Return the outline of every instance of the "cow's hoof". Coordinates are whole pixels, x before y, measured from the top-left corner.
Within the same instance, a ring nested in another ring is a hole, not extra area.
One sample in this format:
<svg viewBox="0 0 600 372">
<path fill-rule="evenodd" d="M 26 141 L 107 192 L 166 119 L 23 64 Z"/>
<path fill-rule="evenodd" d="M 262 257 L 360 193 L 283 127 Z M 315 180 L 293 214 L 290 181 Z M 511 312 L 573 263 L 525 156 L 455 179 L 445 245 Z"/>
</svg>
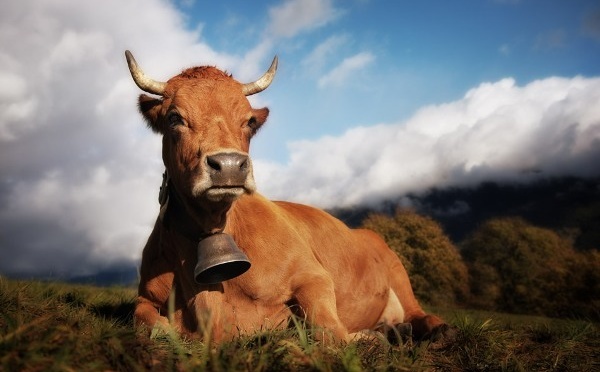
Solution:
<svg viewBox="0 0 600 372">
<path fill-rule="evenodd" d="M 398 323 L 388 329 L 386 333 L 386 337 L 389 342 L 394 345 L 398 345 L 406 343 L 411 340 L 412 340 L 413 330 L 411 323 Z"/>
</svg>

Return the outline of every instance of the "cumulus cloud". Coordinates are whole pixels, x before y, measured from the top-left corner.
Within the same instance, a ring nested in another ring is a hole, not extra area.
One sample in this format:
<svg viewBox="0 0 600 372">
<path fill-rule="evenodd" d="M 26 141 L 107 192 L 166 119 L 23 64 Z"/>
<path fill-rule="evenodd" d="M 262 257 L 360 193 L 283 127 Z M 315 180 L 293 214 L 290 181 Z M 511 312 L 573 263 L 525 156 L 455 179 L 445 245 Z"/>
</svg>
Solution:
<svg viewBox="0 0 600 372">
<path fill-rule="evenodd" d="M 277 37 L 291 37 L 303 31 L 312 29 L 321 26 L 330 22 L 340 15 L 340 11 L 334 8 L 331 0 L 289 0 L 282 4 L 271 8 L 269 11 L 270 19 L 270 25 L 269 29 L 272 34 Z"/>
<path fill-rule="evenodd" d="M 554 77 L 519 86 L 510 78 L 491 83 L 485 83 L 467 92 L 462 99 L 446 104 L 424 107 L 405 122 L 353 128 L 339 137 L 324 137 L 317 140 L 292 142 L 289 146 L 291 154 L 289 163 L 284 165 L 256 161 L 255 170 L 260 190 L 268 196 L 278 199 L 290 199 L 323 207 L 348 206 L 369 202 L 376 202 L 433 187 L 474 185 L 485 180 L 527 182 L 539 177 L 570 175 L 585 176 L 600 174 L 600 108 L 600 79 L 579 77 L 569 79 Z"/>
<path fill-rule="evenodd" d="M 123 52 L 130 48 L 146 72 L 157 79 L 166 79 L 181 70 L 182 66 L 205 63 L 218 65 L 228 69 L 241 65 L 239 57 L 219 53 L 200 41 L 198 31 L 185 30 L 183 16 L 166 0 L 108 0 L 92 5 L 77 1 L 68 2 L 32 0 L 4 4 L 0 18 L 0 142 L 0 273 L 72 275 L 85 275 L 116 262 L 137 263 L 158 211 L 157 194 L 163 168 L 160 156 L 160 138 L 147 130 L 136 108 L 136 98 L 139 91 L 129 76 Z"/>
<path fill-rule="evenodd" d="M 319 79 L 317 85 L 321 88 L 328 86 L 337 86 L 341 85 L 357 71 L 362 69 L 375 60 L 375 56 L 369 52 L 362 52 L 344 59 L 341 63 Z"/>
</svg>

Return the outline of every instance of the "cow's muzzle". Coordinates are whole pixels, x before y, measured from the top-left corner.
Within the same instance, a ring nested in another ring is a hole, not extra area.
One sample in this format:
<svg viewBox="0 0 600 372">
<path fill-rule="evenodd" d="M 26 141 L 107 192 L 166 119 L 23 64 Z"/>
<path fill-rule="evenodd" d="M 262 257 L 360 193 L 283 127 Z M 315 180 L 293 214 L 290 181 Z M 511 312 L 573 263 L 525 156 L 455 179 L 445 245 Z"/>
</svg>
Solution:
<svg viewBox="0 0 600 372">
<path fill-rule="evenodd" d="M 211 187 L 206 191 L 208 198 L 215 201 L 227 198 L 233 198 L 241 196 L 245 192 L 252 191 L 253 185 L 251 173 L 252 170 L 250 158 L 245 154 L 232 152 L 214 154 L 206 157 L 206 166 L 210 179 Z"/>
<path fill-rule="evenodd" d="M 208 156 L 207 156 L 206 160 L 210 177 L 214 187 L 228 187 L 243 186 L 246 182 L 250 169 L 250 162 L 248 156 L 240 153 L 220 153 Z"/>
<path fill-rule="evenodd" d="M 201 240 L 198 245 L 198 260 L 194 272 L 194 278 L 197 283 L 202 284 L 216 284 L 236 277 L 247 271 L 251 265 L 246 255 L 240 250 L 231 236 L 223 233 L 218 233 L 207 237 Z"/>
</svg>

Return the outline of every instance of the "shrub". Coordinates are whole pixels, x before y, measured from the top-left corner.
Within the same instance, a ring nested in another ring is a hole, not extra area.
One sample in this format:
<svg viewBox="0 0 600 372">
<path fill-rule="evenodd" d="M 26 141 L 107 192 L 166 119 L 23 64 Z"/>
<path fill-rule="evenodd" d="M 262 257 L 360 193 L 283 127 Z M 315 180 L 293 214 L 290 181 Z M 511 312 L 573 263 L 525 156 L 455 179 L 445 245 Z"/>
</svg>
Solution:
<svg viewBox="0 0 600 372">
<path fill-rule="evenodd" d="M 591 300 L 598 297 L 598 285 L 592 288 L 591 283 L 598 282 L 600 263 L 597 252 L 584 255 L 575 251 L 570 242 L 551 230 L 532 226 L 521 218 L 496 218 L 487 221 L 464 241 L 462 253 L 469 269 L 472 298 L 472 304 L 483 309 L 523 313 L 541 314 L 553 316 L 593 315 L 595 306 Z"/>
</svg>

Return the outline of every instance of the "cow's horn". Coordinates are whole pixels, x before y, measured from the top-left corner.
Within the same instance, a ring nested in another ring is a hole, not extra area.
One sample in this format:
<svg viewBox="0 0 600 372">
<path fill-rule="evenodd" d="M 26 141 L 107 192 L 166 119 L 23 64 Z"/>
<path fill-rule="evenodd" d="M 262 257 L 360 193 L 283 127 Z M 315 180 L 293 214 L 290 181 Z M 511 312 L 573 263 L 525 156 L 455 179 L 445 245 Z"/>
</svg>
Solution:
<svg viewBox="0 0 600 372">
<path fill-rule="evenodd" d="M 279 57 L 275 56 L 268 71 L 259 79 L 253 82 L 244 84 L 243 87 L 243 93 L 247 96 L 255 94 L 260 92 L 266 89 L 272 82 L 276 72 L 278 63 L 278 58 Z"/>
<path fill-rule="evenodd" d="M 166 82 L 161 82 L 151 79 L 145 75 L 143 71 L 138 67 L 137 63 L 132 54 L 129 50 L 125 50 L 125 54 L 130 72 L 134 81 L 139 88 L 148 93 L 159 95 L 163 95 L 166 86 Z"/>
</svg>

